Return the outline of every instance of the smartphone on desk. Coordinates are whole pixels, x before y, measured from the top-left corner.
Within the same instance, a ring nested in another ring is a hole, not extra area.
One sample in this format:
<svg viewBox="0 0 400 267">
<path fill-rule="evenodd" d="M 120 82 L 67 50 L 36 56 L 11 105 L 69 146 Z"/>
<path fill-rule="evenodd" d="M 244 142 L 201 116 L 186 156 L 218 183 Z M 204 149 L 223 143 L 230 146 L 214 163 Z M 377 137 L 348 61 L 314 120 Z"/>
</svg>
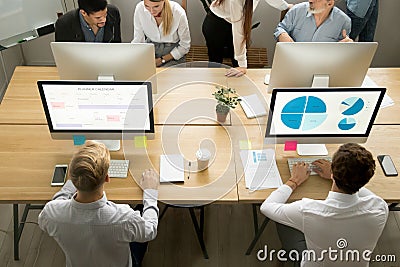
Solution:
<svg viewBox="0 0 400 267">
<path fill-rule="evenodd" d="M 62 186 L 64 185 L 67 173 L 68 165 L 64 164 L 60 165 L 56 165 L 54 171 L 53 176 L 51 182 L 51 186 Z"/>
<path fill-rule="evenodd" d="M 391 155 L 378 155 L 377 158 L 384 172 L 385 176 L 398 176 L 398 173 L 392 160 L 390 156 Z"/>
</svg>

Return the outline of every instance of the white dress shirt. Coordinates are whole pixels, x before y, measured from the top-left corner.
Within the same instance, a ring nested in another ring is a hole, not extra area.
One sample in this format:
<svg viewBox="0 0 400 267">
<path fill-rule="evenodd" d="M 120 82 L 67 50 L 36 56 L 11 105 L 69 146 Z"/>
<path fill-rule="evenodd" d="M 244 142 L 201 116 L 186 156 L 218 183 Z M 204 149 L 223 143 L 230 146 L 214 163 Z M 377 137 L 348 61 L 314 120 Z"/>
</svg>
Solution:
<svg viewBox="0 0 400 267">
<path fill-rule="evenodd" d="M 134 241 L 143 242 L 151 240 L 155 238 L 157 233 L 158 219 L 158 212 L 157 203 L 158 191 L 150 189 L 144 190 L 143 201 L 144 206 L 143 211 L 143 216 L 141 216 L 139 211 L 134 211 L 129 205 L 117 204 L 107 200 L 105 192 L 102 198 L 95 202 L 89 203 L 81 203 L 74 200 L 76 189 L 69 179 L 62 189 L 54 196 L 53 200 L 47 203 L 39 216 L 38 222 L 41 229 L 46 232 L 55 239 L 65 253 L 66 261 L 66 266 L 132 266 L 132 262 L 129 243 Z"/>
<path fill-rule="evenodd" d="M 325 200 L 316 200 L 305 198 L 288 204 L 284 204 L 292 193 L 292 189 L 286 185 L 282 185 L 269 196 L 264 202 L 261 207 L 261 212 L 266 216 L 275 221 L 297 229 L 304 233 L 307 246 L 307 250 L 315 251 L 318 259 L 324 249 L 343 250 L 343 252 L 349 250 L 359 250 L 360 261 L 348 261 L 340 260 L 339 252 L 335 253 L 339 258 L 335 261 L 331 261 L 329 255 L 325 254 L 323 260 L 309 261 L 302 259 L 302 266 L 368 266 L 369 262 L 362 259 L 362 253 L 367 250 L 372 252 L 384 228 L 388 215 L 388 206 L 384 200 L 365 188 L 361 188 L 358 192 L 352 195 L 334 192 L 330 191 Z M 338 239 L 344 239 L 348 245 L 342 248 L 343 241 L 339 246 Z M 342 259 L 346 259 L 343 255 Z"/>
<path fill-rule="evenodd" d="M 211 11 L 216 15 L 224 19 L 232 24 L 233 43 L 234 49 L 234 55 L 240 67 L 247 67 L 246 46 L 243 42 L 244 38 L 243 25 L 244 16 L 243 11 L 245 0 L 225 0 L 221 5 L 215 5 L 216 0 L 214 0 L 210 6 Z M 289 7 L 287 2 L 283 0 L 264 0 L 271 6 L 280 10 L 284 10 Z M 253 11 L 255 10 L 260 0 L 253 0 Z"/>
<path fill-rule="evenodd" d="M 158 27 L 154 16 L 145 8 L 143 0 L 136 5 L 134 16 L 134 37 L 131 43 L 144 43 L 148 38 L 151 42 L 160 43 L 178 43 L 178 46 L 176 47 L 170 52 L 174 59 L 178 60 L 189 52 L 191 40 L 188 22 L 185 10 L 180 5 L 180 4 L 173 1 L 170 1 L 173 17 L 171 29 L 168 35 L 164 35 L 163 30 L 163 22 Z"/>
</svg>

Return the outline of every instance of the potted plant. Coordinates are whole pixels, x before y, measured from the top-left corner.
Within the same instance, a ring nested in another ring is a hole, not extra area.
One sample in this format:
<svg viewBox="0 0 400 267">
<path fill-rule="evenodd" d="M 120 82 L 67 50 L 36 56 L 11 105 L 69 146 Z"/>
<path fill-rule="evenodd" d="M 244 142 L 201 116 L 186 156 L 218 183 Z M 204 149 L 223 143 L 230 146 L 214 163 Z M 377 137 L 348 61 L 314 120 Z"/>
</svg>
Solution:
<svg viewBox="0 0 400 267">
<path fill-rule="evenodd" d="M 216 109 L 217 117 L 217 121 L 223 123 L 226 121 L 226 118 L 230 110 L 235 108 L 240 100 L 242 99 L 239 99 L 234 88 L 227 88 L 220 86 L 216 86 L 216 91 L 212 94 L 215 98 L 217 101 Z"/>
</svg>

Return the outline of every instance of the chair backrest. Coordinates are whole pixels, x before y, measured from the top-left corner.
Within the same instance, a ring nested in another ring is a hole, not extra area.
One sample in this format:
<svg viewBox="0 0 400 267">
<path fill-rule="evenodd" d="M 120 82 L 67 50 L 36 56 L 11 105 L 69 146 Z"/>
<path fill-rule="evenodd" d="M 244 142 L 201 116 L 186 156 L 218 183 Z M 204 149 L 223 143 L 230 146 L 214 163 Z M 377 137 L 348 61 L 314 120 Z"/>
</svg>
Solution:
<svg viewBox="0 0 400 267">
<path fill-rule="evenodd" d="M 282 21 L 284 18 L 289 9 L 285 9 L 287 10 L 282 10 L 281 13 L 280 17 L 280 21 Z"/>
<path fill-rule="evenodd" d="M 182 7 L 185 11 L 187 14 L 187 0 L 182 0 L 181 5 Z"/>
</svg>

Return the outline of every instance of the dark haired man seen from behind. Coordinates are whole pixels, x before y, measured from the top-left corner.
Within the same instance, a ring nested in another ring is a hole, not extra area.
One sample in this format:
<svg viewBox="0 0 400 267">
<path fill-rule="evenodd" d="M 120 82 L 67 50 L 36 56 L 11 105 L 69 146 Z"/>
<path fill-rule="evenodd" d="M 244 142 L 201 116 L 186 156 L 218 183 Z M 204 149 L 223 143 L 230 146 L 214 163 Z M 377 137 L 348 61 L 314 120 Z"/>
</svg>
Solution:
<svg viewBox="0 0 400 267">
<path fill-rule="evenodd" d="M 385 201 L 364 187 L 374 175 L 375 169 L 375 162 L 370 152 L 358 144 L 348 143 L 340 147 L 333 156 L 332 163 L 325 160 L 317 160 L 313 164 L 318 169 L 314 169 L 322 178 L 332 180 L 331 190 L 325 200 L 315 200 L 306 198 L 290 203 L 285 203 L 296 188 L 308 179 L 310 172 L 308 164 L 299 163 L 293 167 L 291 178 L 283 185 L 273 192 L 264 202 L 261 207 L 261 211 L 264 215 L 277 222 L 277 228 L 286 256 L 298 254 L 298 262 L 293 262 L 294 266 L 306 266 L 369 266 L 369 259 L 384 228 L 388 215 L 388 207 Z"/>
<path fill-rule="evenodd" d="M 121 42 L 120 19 L 120 14 L 118 8 L 107 3 L 107 0 L 78 0 L 78 4 L 79 8 L 68 12 L 57 19 L 55 26 L 55 41 L 60 42 L 88 42 L 119 43 Z"/>
</svg>

